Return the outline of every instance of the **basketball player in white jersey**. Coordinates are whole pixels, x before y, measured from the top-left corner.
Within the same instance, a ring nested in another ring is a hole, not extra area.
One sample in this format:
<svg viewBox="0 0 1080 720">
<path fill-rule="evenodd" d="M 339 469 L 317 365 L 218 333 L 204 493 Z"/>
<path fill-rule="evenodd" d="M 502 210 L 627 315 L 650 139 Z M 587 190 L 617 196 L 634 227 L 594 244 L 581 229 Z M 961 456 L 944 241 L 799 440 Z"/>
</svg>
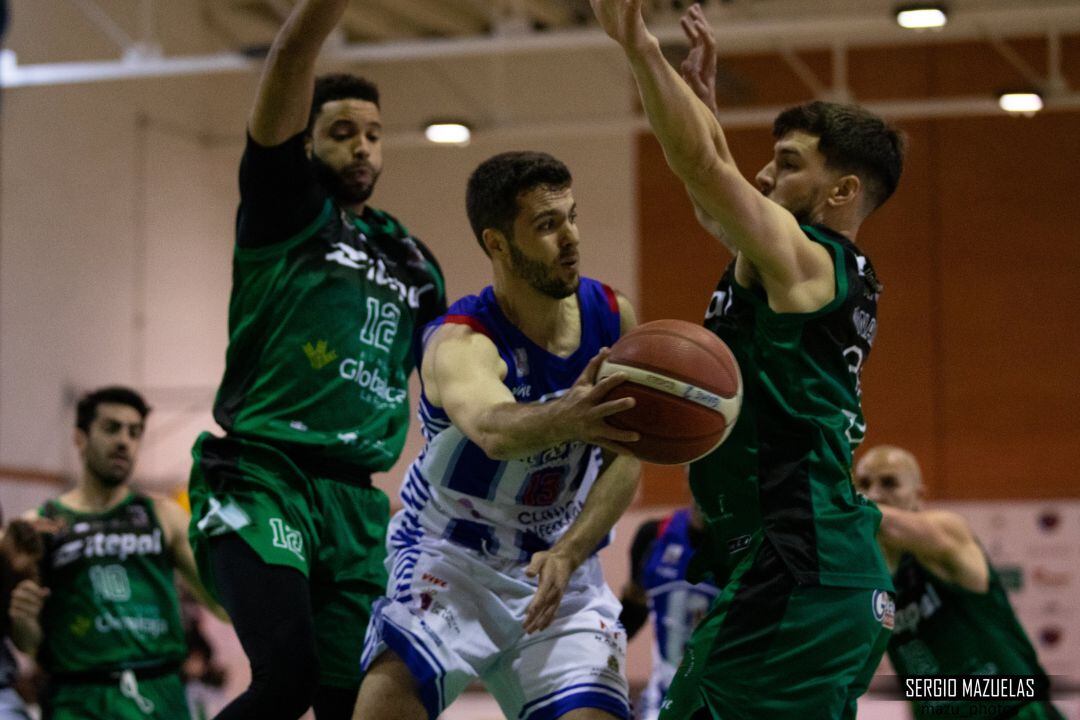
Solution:
<svg viewBox="0 0 1080 720">
<path fill-rule="evenodd" d="M 525 720 L 606 720 L 630 717 L 625 672 L 625 634 L 618 623 L 620 605 L 605 583 L 595 553 L 606 542 L 611 527 L 632 500 L 639 473 L 639 461 L 618 451 L 637 440 L 637 434 L 612 427 L 605 418 L 633 406 L 632 399 L 603 401 L 622 376 L 594 382 L 607 348 L 636 323 L 628 301 L 600 282 L 580 276 L 576 214 L 569 172 L 561 162 L 543 153 L 519 152 L 499 154 L 479 165 L 468 182 L 467 211 L 477 239 L 493 266 L 494 282 L 477 296 L 465 297 L 426 329 L 421 370 L 423 389 L 420 414 L 427 446 L 410 468 L 402 490 L 403 508 L 391 522 L 388 538 L 390 580 L 386 597 L 375 605 L 362 661 L 367 672 L 353 718 L 435 719 L 473 680 L 482 680 L 507 717 Z"/>
</svg>

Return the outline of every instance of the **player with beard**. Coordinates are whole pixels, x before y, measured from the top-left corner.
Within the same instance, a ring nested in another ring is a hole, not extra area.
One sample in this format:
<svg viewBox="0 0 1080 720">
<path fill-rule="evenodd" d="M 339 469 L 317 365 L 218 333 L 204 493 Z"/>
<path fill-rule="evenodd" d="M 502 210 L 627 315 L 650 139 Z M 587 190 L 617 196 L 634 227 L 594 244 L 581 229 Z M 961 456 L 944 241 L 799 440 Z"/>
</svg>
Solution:
<svg viewBox="0 0 1080 720">
<path fill-rule="evenodd" d="M 239 171 L 240 203 L 237 218 L 226 366 L 213 411 L 226 436 L 203 435 L 196 441 L 190 486 L 193 514 L 191 536 L 202 575 L 228 611 L 252 667 L 252 685 L 217 718 L 297 718 L 313 705 L 318 719 L 349 718 L 361 677 L 359 658 L 371 603 L 385 590 L 385 535 L 389 514 L 388 497 L 372 485 L 371 474 L 389 469 L 401 453 L 409 424 L 408 379 L 414 367 L 413 342 L 419 328 L 445 311 L 444 279 L 432 254 L 392 216 L 367 204 L 383 166 L 379 93 L 374 83 L 348 74 L 315 78 L 314 67 L 320 48 L 344 13 L 348 0 L 306 0 L 296 3 L 269 52 L 247 129 L 249 135 Z"/>
<path fill-rule="evenodd" d="M 660 719 L 852 717 L 884 650 L 892 620 L 891 578 L 874 538 L 881 515 L 851 484 L 852 454 L 865 433 L 859 377 L 877 330 L 876 307 L 881 288 L 868 257 L 853 243 L 864 220 L 892 195 L 900 177 L 903 150 L 900 135 L 879 118 L 856 106 L 817 101 L 782 112 L 773 123 L 774 155 L 750 183 L 737 167 L 714 109 L 668 64 L 642 16 L 643 0 L 590 0 L 604 30 L 623 47 L 647 116 L 669 164 L 716 234 L 736 255 L 714 292 L 704 324 L 728 344 L 740 365 L 746 395 L 738 420 L 725 444 L 691 466 L 690 487 L 705 519 L 709 548 L 699 555 L 723 591 L 695 632 L 661 709 Z M 715 42 L 699 8 L 683 21 L 693 47 L 715 59 Z"/>
<path fill-rule="evenodd" d="M 633 399 L 602 400 L 623 376 L 594 381 L 609 346 L 634 325 L 634 313 L 626 299 L 602 283 L 580 276 L 577 215 L 568 168 L 550 155 L 515 151 L 487 159 L 470 176 L 466 196 L 467 213 L 479 244 L 493 265 L 493 283 L 478 295 L 462 298 L 426 330 L 421 365 L 421 420 L 427 446 L 411 466 L 401 492 L 403 508 L 391 522 L 388 539 L 392 582 L 374 610 L 362 659 L 367 670 L 353 718 L 435 719 L 473 680 L 481 679 L 509 718 L 595 720 L 630 717 L 624 662 L 626 637 L 618 623 L 619 603 L 605 584 L 595 552 L 606 543 L 609 530 L 633 498 L 639 471 L 639 461 L 618 451 L 638 435 L 609 426 L 606 417 L 633 406 Z"/>
<path fill-rule="evenodd" d="M 129 484 L 150 409 L 139 394 L 125 387 L 105 387 L 87 395 L 78 403 L 75 436 L 83 467 L 75 488 L 38 508 L 37 522 L 47 518 L 53 531 L 46 536 L 40 581 L 26 578 L 14 588 L 9 614 L 15 646 L 36 657 L 50 678 L 42 702 L 44 717 L 56 720 L 187 720 L 189 713 L 179 670 L 186 651 L 173 570 L 179 571 L 194 593 L 223 618 L 225 613 L 211 601 L 199 581 L 187 535 L 188 515 L 175 501 L 135 491 Z"/>
<path fill-rule="evenodd" d="M 980 677 L 1009 676 L 1026 680 L 1023 694 L 1033 690 L 1036 697 L 1010 697 L 981 701 L 918 700 L 912 703 L 916 720 L 938 717 L 1014 718 L 1018 720 L 1064 720 L 1060 712 L 1046 699 L 1050 682 L 1011 604 L 999 574 L 991 564 L 966 519 L 954 513 L 923 508 L 924 489 L 920 465 L 911 453 L 896 446 L 880 445 L 867 450 L 855 467 L 854 486 L 881 507 L 883 518 L 878 536 L 896 586 L 896 627 L 886 650 L 900 683 L 911 677 L 975 675 Z"/>
</svg>

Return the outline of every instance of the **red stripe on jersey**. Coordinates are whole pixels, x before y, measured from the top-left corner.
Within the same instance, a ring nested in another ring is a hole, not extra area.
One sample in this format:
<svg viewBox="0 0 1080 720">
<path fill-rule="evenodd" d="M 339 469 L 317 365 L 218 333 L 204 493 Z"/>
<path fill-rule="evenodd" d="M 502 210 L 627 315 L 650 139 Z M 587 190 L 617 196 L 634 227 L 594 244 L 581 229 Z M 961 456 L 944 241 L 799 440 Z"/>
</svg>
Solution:
<svg viewBox="0 0 1080 720">
<path fill-rule="evenodd" d="M 605 284 L 601 284 L 604 293 L 607 299 L 610 310 L 614 313 L 619 314 L 619 309 L 618 300 L 616 292 L 609 286 Z"/>
<path fill-rule="evenodd" d="M 673 513 L 662 520 L 657 529 L 657 539 L 664 535 L 675 516 L 675 514 Z"/>
<path fill-rule="evenodd" d="M 446 315 L 444 318 L 444 323 L 466 325 L 476 332 L 486 335 L 489 339 L 493 339 L 493 335 L 487 327 L 475 317 L 467 315 Z"/>
</svg>

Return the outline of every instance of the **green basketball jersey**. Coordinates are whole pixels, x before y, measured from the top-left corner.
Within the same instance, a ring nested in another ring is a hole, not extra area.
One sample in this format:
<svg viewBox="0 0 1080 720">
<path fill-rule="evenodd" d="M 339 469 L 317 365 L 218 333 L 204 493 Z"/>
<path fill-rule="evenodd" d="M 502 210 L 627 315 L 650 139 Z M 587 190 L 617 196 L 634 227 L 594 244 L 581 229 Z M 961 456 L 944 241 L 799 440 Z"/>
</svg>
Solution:
<svg viewBox="0 0 1080 720">
<path fill-rule="evenodd" d="M 986 593 L 975 593 L 936 577 L 909 554 L 904 554 L 894 575 L 896 591 L 895 627 L 886 650 L 899 677 L 945 675 L 1010 675 L 1034 678 L 1037 690 L 1043 692 L 1048 686 L 1048 679 L 1038 662 L 1036 652 L 1018 621 L 997 573 L 991 565 L 989 587 Z M 983 713 L 970 701 L 953 703 L 935 701 L 914 703 L 917 718 L 956 715 L 967 717 L 994 717 L 1009 707 L 1023 702 L 995 701 Z M 948 711 L 955 704 L 957 712 Z"/>
<path fill-rule="evenodd" d="M 852 453 L 866 430 L 860 403 L 860 371 L 870 351 L 876 330 L 876 304 L 881 289 L 868 258 L 845 238 L 825 228 L 805 226 L 804 231 L 811 240 L 824 246 L 834 259 L 836 296 L 828 305 L 813 313 L 791 314 L 773 312 L 761 287 L 743 288 L 734 279 L 734 262 L 729 266 L 711 300 L 704 324 L 729 345 L 739 363 L 744 386 L 743 408 L 730 436 L 720 448 L 691 466 L 690 481 L 693 494 L 703 512 L 714 548 L 710 570 L 722 583 L 736 563 L 761 542 L 770 542 L 798 583 L 803 584 L 891 590 L 891 580 L 875 538 L 881 515 L 877 508 L 854 490 L 851 480 Z"/>
<path fill-rule="evenodd" d="M 38 655 L 42 666 L 51 673 L 75 673 L 151 666 L 166 662 L 181 662 L 186 653 L 173 565 L 151 499 L 133 491 L 123 502 L 105 512 L 94 514 L 77 512 L 52 499 L 40 508 L 38 514 L 63 521 L 63 528 L 49 539 L 43 578 L 51 591 L 40 616 L 45 637 Z"/>
<path fill-rule="evenodd" d="M 388 470 L 402 451 L 408 424 L 408 378 L 415 364 L 412 348 L 415 332 L 446 308 L 442 275 L 430 253 L 391 215 L 368 207 L 361 218 L 339 209 L 327 198 L 318 217 L 292 239 L 262 247 L 235 246 L 226 371 L 215 402 L 215 418 L 229 433 L 304 446 L 323 458 L 374 471 Z"/>
</svg>

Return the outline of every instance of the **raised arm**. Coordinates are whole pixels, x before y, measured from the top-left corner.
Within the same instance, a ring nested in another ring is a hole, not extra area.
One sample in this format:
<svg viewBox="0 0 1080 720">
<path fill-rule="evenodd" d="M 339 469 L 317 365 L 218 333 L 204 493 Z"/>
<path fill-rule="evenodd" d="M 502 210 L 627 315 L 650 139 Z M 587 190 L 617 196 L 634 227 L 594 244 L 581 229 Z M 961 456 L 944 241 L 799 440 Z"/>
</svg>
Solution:
<svg viewBox="0 0 1080 720">
<path fill-rule="evenodd" d="M 699 4 L 694 3 L 684 14 L 679 21 L 689 43 L 689 52 L 680 67 L 680 72 L 684 80 L 693 92 L 709 109 L 716 116 L 719 110 L 716 94 L 716 79 L 718 59 L 715 36 Z M 702 228 L 720 242 L 732 255 L 737 254 L 738 250 L 728 238 L 722 226 L 705 212 L 697 201 L 690 195 L 691 202 L 697 219 Z"/>
<path fill-rule="evenodd" d="M 518 403 L 503 382 L 507 369 L 491 339 L 465 325 L 448 324 L 439 328 L 430 340 L 422 364 L 421 371 L 428 399 L 446 410 L 452 422 L 492 458 L 502 460 L 518 459 L 566 441 L 576 440 L 618 448 L 620 444 L 638 440 L 637 433 L 614 428 L 604 421 L 608 416 L 634 406 L 632 397 L 602 403 L 604 396 L 626 378 L 617 373 L 597 383 L 596 374 L 607 352 L 603 351 L 596 356 L 571 388 L 559 399 L 543 403 Z"/>
<path fill-rule="evenodd" d="M 607 33 L 621 45 L 630 62 L 646 114 L 671 168 L 685 185 L 692 198 L 705 214 L 717 223 L 729 243 L 755 266 L 771 299 L 776 291 L 787 291 L 807 280 L 820 280 L 822 273 L 829 271 L 828 253 L 805 237 L 793 215 L 761 194 L 739 171 L 729 150 L 725 136 L 713 112 L 668 63 L 661 53 L 659 41 L 648 31 L 641 14 L 642 0 L 590 0 L 597 17 Z"/>
<path fill-rule="evenodd" d="M 279 145 L 307 128 L 314 85 L 316 59 L 325 41 L 344 13 L 348 0 L 301 0 L 295 7 L 276 37 L 266 60 L 255 103 L 249 119 L 249 133 L 258 144 L 269 147 Z"/>
<path fill-rule="evenodd" d="M 943 579 L 975 592 L 986 592 L 989 581 L 989 568 L 988 563 L 966 520 L 957 514 L 940 511 L 926 511 L 912 512 L 879 504 L 883 517 L 878 533 L 878 540 L 885 549 L 913 554 L 919 562 Z"/>
</svg>

